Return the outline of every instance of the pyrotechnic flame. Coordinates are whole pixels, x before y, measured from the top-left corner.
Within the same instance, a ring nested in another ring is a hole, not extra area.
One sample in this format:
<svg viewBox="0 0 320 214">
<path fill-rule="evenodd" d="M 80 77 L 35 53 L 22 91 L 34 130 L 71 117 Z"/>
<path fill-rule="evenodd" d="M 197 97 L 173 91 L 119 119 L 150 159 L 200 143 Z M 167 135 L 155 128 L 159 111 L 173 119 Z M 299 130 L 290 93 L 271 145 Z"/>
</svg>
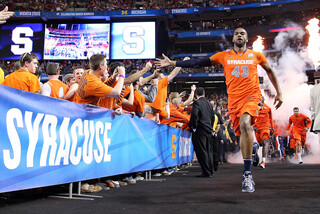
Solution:
<svg viewBox="0 0 320 214">
<path fill-rule="evenodd" d="M 261 54 L 264 49 L 265 48 L 263 44 L 263 40 L 264 38 L 260 36 L 258 36 L 257 40 L 253 42 L 252 49 L 253 47 L 253 51 L 260 52 Z M 258 65 L 257 69 L 259 77 L 260 76 L 262 75 L 262 69 L 260 65 Z"/>
<path fill-rule="evenodd" d="M 309 36 L 308 49 L 309 57 L 312 61 L 316 71 L 320 64 L 320 44 L 319 23 L 319 19 L 315 18 L 312 19 L 308 21 L 309 25 L 306 26 L 307 31 L 308 29 Z"/>
<path fill-rule="evenodd" d="M 261 54 L 264 49 L 265 48 L 263 44 L 263 40 L 264 38 L 260 36 L 258 36 L 257 40 L 253 42 L 252 48 L 253 46 L 253 51 L 260 52 Z"/>
</svg>

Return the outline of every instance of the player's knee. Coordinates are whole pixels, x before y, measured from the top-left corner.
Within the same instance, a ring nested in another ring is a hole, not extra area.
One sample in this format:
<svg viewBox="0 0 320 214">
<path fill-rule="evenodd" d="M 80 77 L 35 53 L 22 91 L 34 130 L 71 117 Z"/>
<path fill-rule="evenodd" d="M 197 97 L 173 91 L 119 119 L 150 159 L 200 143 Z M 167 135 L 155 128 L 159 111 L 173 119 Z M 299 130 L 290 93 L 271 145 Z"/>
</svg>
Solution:
<svg viewBox="0 0 320 214">
<path fill-rule="evenodd" d="M 240 121 L 240 127 L 241 133 L 248 133 L 252 132 L 251 125 L 250 123 L 244 121 Z"/>
</svg>

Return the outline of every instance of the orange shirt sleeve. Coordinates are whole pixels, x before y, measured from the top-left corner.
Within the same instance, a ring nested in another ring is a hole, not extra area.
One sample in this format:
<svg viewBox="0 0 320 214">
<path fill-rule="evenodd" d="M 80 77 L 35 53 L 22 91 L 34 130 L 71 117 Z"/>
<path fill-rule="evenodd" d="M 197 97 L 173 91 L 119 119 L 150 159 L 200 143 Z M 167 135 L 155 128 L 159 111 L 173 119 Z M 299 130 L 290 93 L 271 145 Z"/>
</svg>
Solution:
<svg viewBox="0 0 320 214">
<path fill-rule="evenodd" d="M 304 115 L 305 118 L 303 119 L 309 123 L 305 125 L 307 126 L 306 127 L 309 129 L 311 126 L 312 122 L 310 118 Z"/>
<path fill-rule="evenodd" d="M 287 126 L 286 131 L 290 131 L 290 126 L 291 128 L 292 120 L 290 116 L 289 121 L 289 122 Z"/>
<path fill-rule="evenodd" d="M 257 56 L 258 64 L 262 66 L 266 63 L 267 63 L 267 61 L 265 57 L 262 53 L 258 52 L 257 51 Z"/>
<path fill-rule="evenodd" d="M 215 54 L 210 57 L 216 66 L 218 64 L 223 64 L 224 52 L 219 52 Z"/>
<path fill-rule="evenodd" d="M 30 78 L 30 83 L 29 88 L 30 92 L 37 92 L 41 89 L 39 81 L 37 77 L 35 75 L 35 78 Z"/>
</svg>

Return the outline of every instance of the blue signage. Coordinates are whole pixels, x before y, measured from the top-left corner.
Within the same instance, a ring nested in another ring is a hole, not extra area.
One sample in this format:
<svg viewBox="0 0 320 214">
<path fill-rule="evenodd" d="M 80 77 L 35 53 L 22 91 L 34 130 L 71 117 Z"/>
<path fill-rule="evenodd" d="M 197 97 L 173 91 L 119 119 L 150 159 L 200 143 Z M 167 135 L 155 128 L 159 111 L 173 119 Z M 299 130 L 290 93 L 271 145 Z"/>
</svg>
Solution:
<svg viewBox="0 0 320 214">
<path fill-rule="evenodd" d="M 133 10 L 111 11 L 67 11 L 45 12 L 23 11 L 16 11 L 14 16 L 23 17 L 43 17 L 47 18 L 60 17 L 89 17 L 93 16 L 102 17 L 111 17 L 134 16 L 150 16 L 171 15 L 190 14 L 194 14 L 211 11 L 236 10 L 236 9 L 253 8 L 271 6 L 299 2 L 304 0 L 283 0 L 283 1 L 260 3 L 258 3 L 241 5 L 237 5 L 228 7 L 225 6 L 221 7 L 216 7 L 194 8 L 181 8 L 161 10 Z"/>
<path fill-rule="evenodd" d="M 114 115 L 114 111 L 99 107 L 83 105 L 40 95 L 0 85 L 0 130 L 1 134 L 0 145 L 0 193 L 73 182 L 119 174 L 170 167 L 192 161 L 193 150 L 190 132 L 165 125 L 159 125 L 154 121 L 142 118 L 134 117 L 128 114 Z"/>
</svg>

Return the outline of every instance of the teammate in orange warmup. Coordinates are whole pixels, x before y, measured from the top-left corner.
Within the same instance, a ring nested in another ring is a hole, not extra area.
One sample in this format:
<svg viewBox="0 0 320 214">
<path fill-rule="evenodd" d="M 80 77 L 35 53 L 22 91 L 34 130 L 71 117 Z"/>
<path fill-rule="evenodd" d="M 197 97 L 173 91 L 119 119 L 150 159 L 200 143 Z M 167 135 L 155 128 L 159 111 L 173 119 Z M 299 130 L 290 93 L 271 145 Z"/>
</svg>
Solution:
<svg viewBox="0 0 320 214">
<path fill-rule="evenodd" d="M 266 158 L 268 151 L 268 141 L 270 137 L 270 129 L 274 129 L 273 121 L 272 117 L 271 108 L 265 103 L 264 102 L 264 97 L 262 97 L 262 105 L 260 110 L 259 111 L 258 116 L 254 125 L 253 128 L 254 129 L 256 138 L 258 142 L 262 147 L 262 162 L 260 163 L 260 167 L 264 169 L 266 166 Z"/>
<path fill-rule="evenodd" d="M 236 134 L 240 136 L 240 146 L 244 162 L 244 166 L 242 186 L 242 192 L 254 192 L 255 190 L 254 183 L 252 177 L 251 168 L 253 145 L 253 138 L 252 125 L 258 115 L 258 112 L 260 108 L 259 104 L 262 98 L 257 70 L 257 66 L 260 65 L 263 67 L 276 90 L 275 103 L 277 109 L 282 105 L 282 94 L 275 73 L 268 63 L 263 54 L 247 49 L 248 36 L 246 30 L 242 28 L 238 28 L 234 31 L 233 38 L 234 48 L 229 51 L 217 53 L 209 58 L 182 61 L 176 62 L 163 55 L 164 59 L 158 59 L 155 62 L 156 66 L 161 67 L 173 66 L 182 67 L 193 67 L 210 66 L 218 64 L 222 64 L 224 68 L 224 72 L 226 79 L 228 98 L 228 106 L 231 118 Z"/>
<path fill-rule="evenodd" d="M 296 151 L 296 158 L 298 158 L 300 164 L 304 163 L 301 157 L 301 150 L 304 149 L 306 142 L 306 135 L 310 127 L 312 122 L 310 118 L 303 114 L 299 113 L 299 108 L 294 106 L 293 110 L 294 114 L 289 118 L 289 122 L 288 125 L 286 129 L 288 133 L 291 127 L 291 125 L 293 125 L 292 129 L 293 137 L 295 141 L 296 145 L 295 149 Z"/>
</svg>

